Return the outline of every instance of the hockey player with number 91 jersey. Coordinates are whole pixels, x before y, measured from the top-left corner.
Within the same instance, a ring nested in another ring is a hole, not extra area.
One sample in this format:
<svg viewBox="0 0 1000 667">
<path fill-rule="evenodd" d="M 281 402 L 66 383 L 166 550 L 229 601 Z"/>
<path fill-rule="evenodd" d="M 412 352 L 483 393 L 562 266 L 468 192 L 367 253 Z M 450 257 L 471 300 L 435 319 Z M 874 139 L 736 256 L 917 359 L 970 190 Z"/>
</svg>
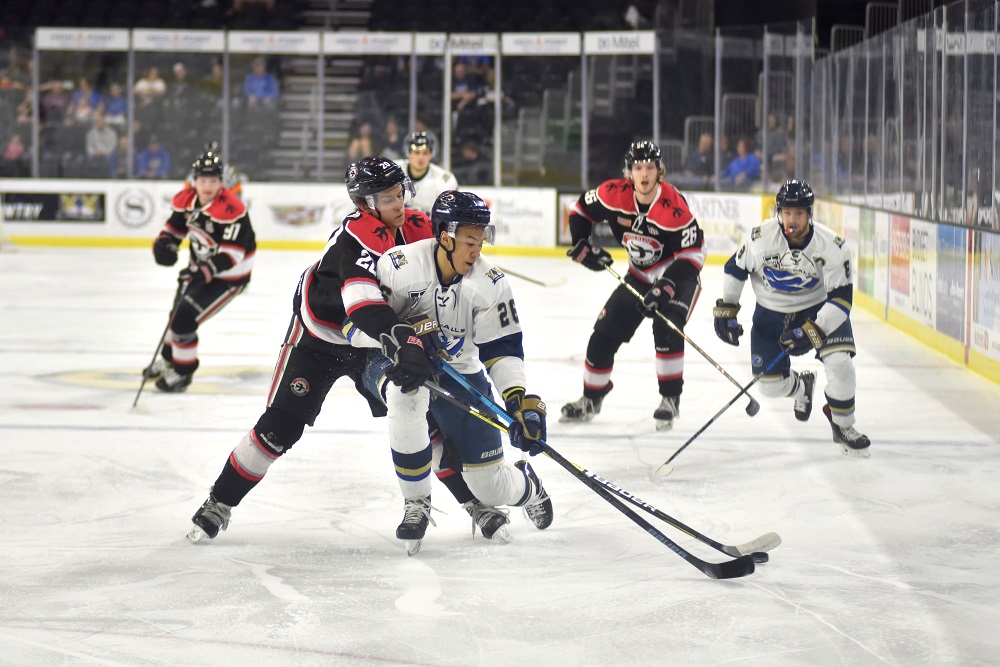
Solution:
<svg viewBox="0 0 1000 667">
<path fill-rule="evenodd" d="M 834 439 L 847 455 L 868 457 L 869 439 L 854 429 L 856 379 L 853 358 L 856 351 L 850 317 L 853 296 L 851 254 L 846 241 L 826 226 L 812 221 L 814 194 L 806 181 L 788 180 L 777 194 L 777 216 L 754 228 L 725 266 L 722 297 L 713 311 L 717 336 L 735 346 L 743 330 L 736 319 L 744 283 L 749 278 L 757 301 L 751 333 L 751 358 L 754 375 L 762 373 L 760 392 L 769 397 L 792 397 L 796 418 L 805 422 L 811 414 L 814 379 L 813 372 L 792 372 L 790 357 L 813 351 L 823 363 L 827 378 L 825 414 L 832 425 Z"/>
</svg>

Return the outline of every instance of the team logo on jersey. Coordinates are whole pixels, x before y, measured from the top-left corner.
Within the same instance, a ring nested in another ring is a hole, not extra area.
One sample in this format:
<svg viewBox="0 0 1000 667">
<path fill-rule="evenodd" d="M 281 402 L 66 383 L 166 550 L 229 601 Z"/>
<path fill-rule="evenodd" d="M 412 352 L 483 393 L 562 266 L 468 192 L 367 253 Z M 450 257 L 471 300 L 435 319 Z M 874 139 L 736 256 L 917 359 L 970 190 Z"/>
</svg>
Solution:
<svg viewBox="0 0 1000 667">
<path fill-rule="evenodd" d="M 661 259 L 663 252 L 663 244 L 658 240 L 642 234 L 624 233 L 621 244 L 627 249 L 630 260 L 637 266 L 641 267 L 654 265 Z"/>
<path fill-rule="evenodd" d="M 845 243 L 845 240 L 839 236 L 835 236 L 834 242 L 838 247 L 842 248 Z"/>
<path fill-rule="evenodd" d="M 799 249 L 793 249 L 780 256 L 775 255 L 764 258 L 765 265 L 762 271 L 763 277 L 771 289 L 782 292 L 800 292 L 814 289 L 820 282 L 820 270 L 812 260 Z"/>
<path fill-rule="evenodd" d="M 389 257 L 392 262 L 393 266 L 398 269 L 402 266 L 406 265 L 408 262 L 405 256 L 402 251 L 397 250 L 389 253 Z"/>
<path fill-rule="evenodd" d="M 289 386 L 293 394 L 300 397 L 304 396 L 309 392 L 310 388 L 309 382 L 304 378 L 298 377 L 291 382 Z"/>
<path fill-rule="evenodd" d="M 758 225 L 758 227 L 754 227 L 751 232 L 751 240 L 758 240 L 761 236 L 761 229 Z"/>
<path fill-rule="evenodd" d="M 505 274 L 501 271 L 497 267 L 492 268 L 486 273 L 486 277 L 490 279 L 495 285 L 499 280 L 503 278 Z"/>
</svg>

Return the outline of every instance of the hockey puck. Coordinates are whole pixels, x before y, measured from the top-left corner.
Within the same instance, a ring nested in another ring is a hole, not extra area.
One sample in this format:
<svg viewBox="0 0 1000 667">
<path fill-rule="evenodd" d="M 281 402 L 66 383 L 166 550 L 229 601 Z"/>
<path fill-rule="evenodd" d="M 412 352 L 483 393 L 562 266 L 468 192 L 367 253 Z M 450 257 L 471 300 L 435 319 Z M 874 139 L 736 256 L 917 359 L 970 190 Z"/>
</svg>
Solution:
<svg viewBox="0 0 1000 667">
<path fill-rule="evenodd" d="M 767 563 L 769 560 L 769 555 L 765 552 L 753 552 L 752 555 L 754 563 L 758 564 Z"/>
</svg>

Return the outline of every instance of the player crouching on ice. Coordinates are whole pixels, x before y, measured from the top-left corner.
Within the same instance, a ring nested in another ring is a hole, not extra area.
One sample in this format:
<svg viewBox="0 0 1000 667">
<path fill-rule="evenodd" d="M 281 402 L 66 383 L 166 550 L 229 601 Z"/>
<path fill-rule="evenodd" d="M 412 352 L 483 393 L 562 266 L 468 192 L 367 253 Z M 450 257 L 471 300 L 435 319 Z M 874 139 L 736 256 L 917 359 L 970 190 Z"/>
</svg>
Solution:
<svg viewBox="0 0 1000 667">
<path fill-rule="evenodd" d="M 751 332 L 751 358 L 753 374 L 761 374 L 785 348 L 795 357 L 815 349 L 817 357 L 823 362 L 827 380 L 823 411 L 830 422 L 834 440 L 848 456 L 869 457 L 870 438 L 854 429 L 856 380 L 853 358 L 856 352 L 850 317 L 853 295 L 851 253 L 846 241 L 826 226 L 813 221 L 814 192 L 804 180 L 788 180 L 776 195 L 777 215 L 754 229 L 724 267 L 723 298 L 719 299 L 713 312 L 717 337 L 735 346 L 744 329 L 738 324 L 739 301 L 745 281 L 749 278 L 757 301 Z M 810 418 L 815 377 L 812 372 L 792 372 L 790 358 L 786 355 L 760 380 L 760 392 L 769 397 L 792 397 L 796 418 L 803 422 Z"/>
<path fill-rule="evenodd" d="M 352 325 L 344 328 L 353 346 L 383 348 L 382 372 L 370 367 L 365 373 L 377 377 L 399 365 L 400 337 L 395 329 L 416 333 L 433 364 L 438 358 L 438 349 L 470 383 L 486 394 L 492 393 L 484 368 L 504 398 L 507 410 L 516 420 L 510 431 L 511 445 L 536 455 L 546 434 L 546 409 L 539 396 L 526 394 L 521 327 L 510 286 L 504 274 L 480 255 L 484 243 L 492 243 L 494 231 L 488 207 L 480 197 L 468 192 L 446 191 L 436 199 L 430 216 L 435 237 L 390 250 L 377 264 L 376 275 L 389 306 L 407 323 L 396 325 L 389 334 L 381 334 L 379 342 Z M 432 448 L 428 446 L 424 415 L 429 409 L 445 440 L 452 442 L 461 461 L 464 479 L 475 497 L 485 505 L 522 507 L 536 528 L 546 529 L 553 520 L 552 502 L 528 461 L 506 464 L 499 431 L 459 407 L 440 399 L 431 400 L 429 389 L 414 382 L 397 386 L 382 380 L 377 391 L 385 396 L 388 409 L 390 446 L 404 497 L 404 517 L 395 534 L 406 542 L 409 555 L 415 554 L 431 520 L 430 476 L 404 476 L 401 472 L 427 470 L 432 464 Z M 470 398 L 467 391 L 444 373 L 435 381 L 454 396 Z"/>
<path fill-rule="evenodd" d="M 179 245 L 186 236 L 190 242 L 189 264 L 180 272 L 181 298 L 175 306 L 159 359 L 143 371 L 147 378 L 156 380 L 155 386 L 160 392 L 185 392 L 199 364 L 197 328 L 205 321 L 219 312 L 245 289 L 250 279 L 256 249 L 254 232 L 245 205 L 223 185 L 224 164 L 213 145 L 193 163 L 194 187 L 186 187 L 171 200 L 173 211 L 153 245 L 153 254 L 158 265 L 173 266 L 177 262 Z"/>
</svg>

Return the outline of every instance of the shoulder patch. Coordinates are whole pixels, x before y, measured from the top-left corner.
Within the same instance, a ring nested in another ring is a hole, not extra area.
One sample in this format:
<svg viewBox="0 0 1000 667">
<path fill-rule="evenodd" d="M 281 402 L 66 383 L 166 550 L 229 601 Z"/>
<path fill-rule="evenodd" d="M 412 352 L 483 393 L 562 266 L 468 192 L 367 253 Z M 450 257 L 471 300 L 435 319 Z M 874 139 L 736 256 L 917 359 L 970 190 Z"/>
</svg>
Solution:
<svg viewBox="0 0 1000 667">
<path fill-rule="evenodd" d="M 404 254 L 401 250 L 395 250 L 388 253 L 388 257 L 392 262 L 393 266 L 398 269 L 402 266 L 406 265 L 408 262 Z"/>
<path fill-rule="evenodd" d="M 752 229 L 751 234 L 751 241 L 759 240 L 761 236 L 761 227 L 757 226 Z"/>
<path fill-rule="evenodd" d="M 486 277 L 491 280 L 494 285 L 506 275 L 497 267 L 493 267 L 486 273 Z"/>
<path fill-rule="evenodd" d="M 349 217 L 345 223 L 345 229 L 353 237 L 366 249 L 380 256 L 395 246 L 395 237 L 381 221 L 368 214 L 362 213 L 356 217 Z"/>
<path fill-rule="evenodd" d="M 410 209 L 406 209 L 405 214 L 405 220 L 403 230 L 403 236 L 407 243 L 411 243 L 415 241 L 433 237 L 432 226 L 429 217 L 424 213 L 420 211 Z"/>
<path fill-rule="evenodd" d="M 607 208 L 628 213 L 635 213 L 634 189 L 631 183 L 625 179 L 613 179 L 605 182 L 597 188 L 597 199 Z"/>
<path fill-rule="evenodd" d="M 685 200 L 669 183 L 661 182 L 659 199 L 652 204 L 646 219 L 662 229 L 669 231 L 675 231 L 689 224 L 694 218 Z"/>
<path fill-rule="evenodd" d="M 842 248 L 846 242 L 843 238 L 839 236 L 835 236 L 834 241 L 833 241 L 838 247 Z"/>
</svg>

